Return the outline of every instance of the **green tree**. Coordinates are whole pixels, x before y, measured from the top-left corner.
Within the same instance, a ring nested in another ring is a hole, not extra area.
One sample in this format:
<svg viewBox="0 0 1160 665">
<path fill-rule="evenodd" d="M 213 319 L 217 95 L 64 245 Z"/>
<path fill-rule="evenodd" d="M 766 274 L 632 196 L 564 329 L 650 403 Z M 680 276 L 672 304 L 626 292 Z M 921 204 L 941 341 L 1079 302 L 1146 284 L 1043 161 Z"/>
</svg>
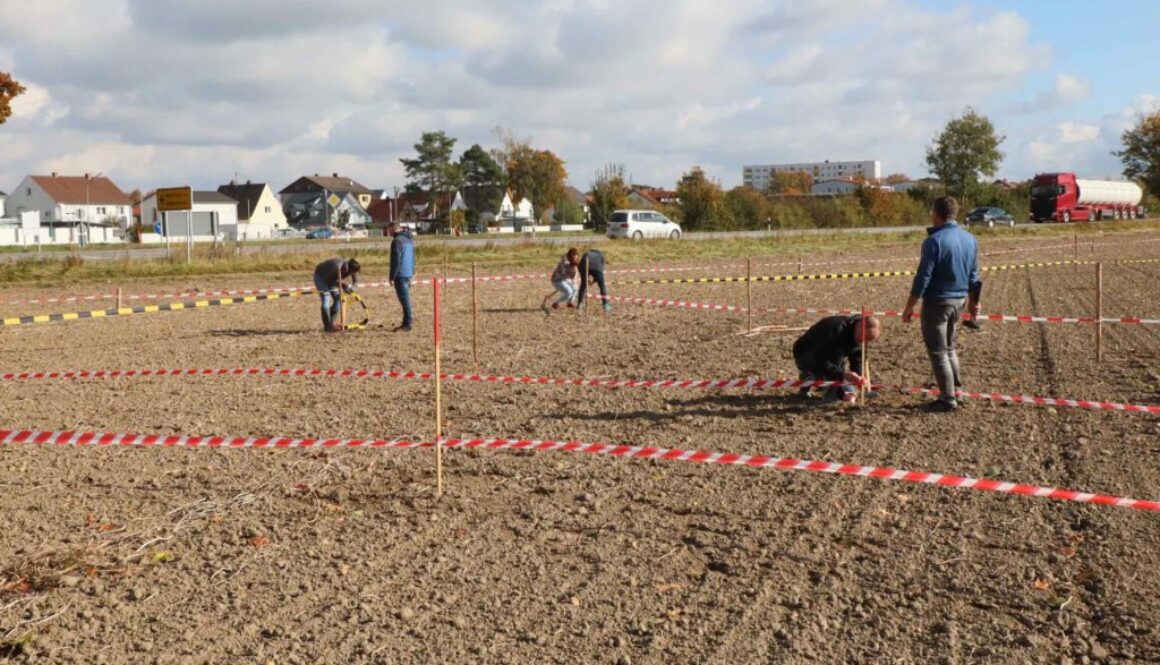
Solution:
<svg viewBox="0 0 1160 665">
<path fill-rule="evenodd" d="M 812 175 L 806 172 L 776 172 L 771 175 L 770 183 L 767 189 L 768 193 L 774 195 L 804 195 L 809 193 L 814 183 L 814 179 Z"/>
<path fill-rule="evenodd" d="M 1141 182 L 1146 190 L 1154 196 L 1160 196 L 1160 108 L 1140 118 L 1136 126 L 1122 134 L 1123 149 L 1113 153 L 1120 158 L 1124 166 L 1123 174 L 1127 177 Z"/>
<path fill-rule="evenodd" d="M 742 185 L 734 188 L 725 193 L 723 204 L 724 211 L 722 218 L 727 228 L 738 229 L 763 229 L 773 223 L 768 199 L 762 193 L 751 187 Z"/>
<path fill-rule="evenodd" d="M 950 121 L 927 150 L 926 162 L 931 170 L 945 185 L 949 194 L 959 197 L 969 197 L 976 190 L 982 176 L 992 176 L 998 171 L 1004 157 L 999 147 L 1006 137 L 997 135 L 993 123 L 986 117 L 969 106 L 961 116 Z"/>
<path fill-rule="evenodd" d="M 707 178 L 702 168 L 696 165 L 690 172 L 684 174 L 677 185 L 677 195 L 682 223 L 689 231 L 705 228 L 717 221 L 720 214 L 723 195 L 721 187 Z"/>
<path fill-rule="evenodd" d="M 536 216 L 540 219 L 544 218 L 549 207 L 552 203 L 563 198 L 567 173 L 562 160 L 551 151 L 535 149 L 528 140 L 519 140 L 508 134 L 504 140 L 504 146 L 501 151 L 502 163 L 508 178 L 508 187 L 511 192 L 513 202 L 516 206 L 525 198 L 531 201 Z"/>
<path fill-rule="evenodd" d="M 559 200 L 555 206 L 554 215 L 554 221 L 559 224 L 565 224 L 569 225 L 582 224 L 586 221 L 582 205 L 568 196 L 565 196 Z"/>
<path fill-rule="evenodd" d="M 910 179 L 905 173 L 894 173 L 887 175 L 883 182 L 888 185 L 892 185 L 910 181 Z"/>
<path fill-rule="evenodd" d="M 507 179 L 503 168 L 490 153 L 477 144 L 473 144 L 459 159 L 459 168 L 462 174 L 464 187 L 477 190 L 480 194 L 470 199 L 482 210 L 468 210 L 468 223 L 475 223 L 481 213 L 489 212 L 493 214 L 499 210 L 507 184 Z"/>
<path fill-rule="evenodd" d="M 623 164 L 608 163 L 595 173 L 594 177 L 590 184 L 590 193 L 592 201 L 589 207 L 594 228 L 598 230 L 606 229 L 609 218 L 613 211 L 628 207 L 628 198 L 629 190 L 625 178 L 625 170 Z"/>
<path fill-rule="evenodd" d="M 467 186 L 489 186 L 504 185 L 506 180 L 503 168 L 489 152 L 485 150 L 478 144 L 474 144 L 460 156 L 459 167 L 463 176 L 463 184 Z"/>
<path fill-rule="evenodd" d="M 11 103 L 14 98 L 26 92 L 26 88 L 13 78 L 7 72 L 0 72 L 0 124 L 4 124 L 12 114 Z"/>
<path fill-rule="evenodd" d="M 413 158 L 401 158 L 400 162 L 404 165 L 407 181 L 406 188 L 408 192 L 425 194 L 429 204 L 436 207 L 440 195 L 446 194 L 457 189 L 462 183 L 463 175 L 458 164 L 451 160 L 456 139 L 448 136 L 442 131 L 437 132 L 424 132 L 421 136 L 420 142 L 414 145 L 417 156 Z M 446 212 L 435 210 L 436 216 Z"/>
</svg>

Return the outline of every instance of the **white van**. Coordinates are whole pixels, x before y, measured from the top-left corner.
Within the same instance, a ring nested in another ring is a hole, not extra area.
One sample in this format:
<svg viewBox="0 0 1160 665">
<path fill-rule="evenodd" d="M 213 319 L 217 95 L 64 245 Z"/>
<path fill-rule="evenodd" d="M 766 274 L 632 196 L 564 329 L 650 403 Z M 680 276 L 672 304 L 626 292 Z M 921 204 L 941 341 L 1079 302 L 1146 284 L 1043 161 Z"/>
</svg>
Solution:
<svg viewBox="0 0 1160 665">
<path fill-rule="evenodd" d="M 608 238 L 630 238 L 634 239 L 653 238 L 662 238 L 679 239 L 681 235 L 681 227 L 659 212 L 651 210 L 617 210 L 611 214 L 608 223 L 607 234 Z"/>
</svg>

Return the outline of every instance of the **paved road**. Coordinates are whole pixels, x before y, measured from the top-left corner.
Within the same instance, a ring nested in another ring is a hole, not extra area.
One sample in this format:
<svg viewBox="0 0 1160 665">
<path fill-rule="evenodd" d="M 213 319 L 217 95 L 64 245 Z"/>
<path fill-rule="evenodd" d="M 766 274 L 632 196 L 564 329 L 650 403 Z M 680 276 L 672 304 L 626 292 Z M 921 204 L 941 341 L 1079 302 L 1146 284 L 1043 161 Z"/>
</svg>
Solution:
<svg viewBox="0 0 1160 665">
<path fill-rule="evenodd" d="M 534 243 L 564 245 L 612 242 L 605 237 L 588 234 L 561 236 L 539 236 L 504 234 L 491 234 L 456 238 L 425 236 L 417 236 L 417 242 L 424 244 L 450 244 L 463 247 L 506 246 Z M 716 239 L 766 238 L 783 238 L 845 234 L 885 235 L 921 231 L 921 227 L 911 226 L 840 229 L 818 229 L 717 232 L 691 232 L 684 234 L 683 239 L 689 241 Z M 77 253 L 85 260 L 144 260 L 166 258 L 166 247 L 152 247 L 106 248 L 84 250 Z M 340 241 L 319 241 L 315 244 L 297 242 L 281 244 L 272 243 L 243 245 L 242 250 L 244 254 L 311 252 L 328 247 L 344 247 L 349 245 Z M 0 252 L 0 263 L 38 258 L 63 260 L 70 255 L 66 252 Z M 387 240 L 352 241 L 349 246 L 364 249 L 388 249 L 390 244 Z M 1024 225 L 1022 229 L 1040 229 L 1057 228 L 1058 224 Z M 185 250 L 181 243 L 175 243 L 171 251 L 175 257 L 181 257 Z"/>
</svg>

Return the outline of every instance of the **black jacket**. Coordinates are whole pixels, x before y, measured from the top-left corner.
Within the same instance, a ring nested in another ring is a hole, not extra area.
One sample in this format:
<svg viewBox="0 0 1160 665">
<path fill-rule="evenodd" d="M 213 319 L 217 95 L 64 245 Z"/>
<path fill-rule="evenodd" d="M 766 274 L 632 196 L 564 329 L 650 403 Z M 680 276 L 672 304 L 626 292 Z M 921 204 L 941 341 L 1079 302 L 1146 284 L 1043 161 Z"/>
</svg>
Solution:
<svg viewBox="0 0 1160 665">
<path fill-rule="evenodd" d="M 604 272 L 605 268 L 605 258 L 603 254 L 600 250 L 593 249 L 586 252 L 582 257 L 579 264 L 581 276 L 586 278 L 589 272 Z"/>
<path fill-rule="evenodd" d="M 860 372 L 862 360 L 861 343 L 855 339 L 855 327 L 861 317 L 857 315 L 851 316 L 831 316 L 822 319 L 809 328 L 794 344 L 793 351 L 795 362 L 801 371 L 837 381 L 846 370 L 847 359 L 853 371 Z"/>
<path fill-rule="evenodd" d="M 349 274 L 347 260 L 337 257 L 322 262 L 316 266 L 314 273 L 315 277 L 321 280 L 330 289 L 337 289 L 341 287 L 343 279 L 350 276 L 352 285 L 358 286 L 358 274 Z"/>
</svg>

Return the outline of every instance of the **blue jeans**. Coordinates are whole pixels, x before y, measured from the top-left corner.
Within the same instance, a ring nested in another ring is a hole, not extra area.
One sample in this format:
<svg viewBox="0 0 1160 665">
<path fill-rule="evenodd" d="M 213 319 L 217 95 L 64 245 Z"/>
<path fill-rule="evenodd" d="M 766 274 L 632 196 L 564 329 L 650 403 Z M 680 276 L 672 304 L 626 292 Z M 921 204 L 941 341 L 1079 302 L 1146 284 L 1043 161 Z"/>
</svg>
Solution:
<svg viewBox="0 0 1160 665">
<path fill-rule="evenodd" d="M 333 330 L 340 315 L 341 302 L 339 288 L 332 288 L 315 275 L 314 280 L 314 286 L 321 299 L 321 316 L 324 330 Z"/>
<path fill-rule="evenodd" d="M 571 303 L 575 295 L 576 289 L 572 281 L 568 279 L 563 279 L 552 282 L 555 289 L 562 294 L 555 302 L 556 305 L 562 305 L 566 303 Z"/>
<path fill-rule="evenodd" d="M 413 322 L 413 318 L 412 307 L 410 297 L 410 291 L 411 277 L 397 277 L 394 281 L 395 291 L 403 311 L 403 316 L 402 327 L 410 327 Z"/>
</svg>

